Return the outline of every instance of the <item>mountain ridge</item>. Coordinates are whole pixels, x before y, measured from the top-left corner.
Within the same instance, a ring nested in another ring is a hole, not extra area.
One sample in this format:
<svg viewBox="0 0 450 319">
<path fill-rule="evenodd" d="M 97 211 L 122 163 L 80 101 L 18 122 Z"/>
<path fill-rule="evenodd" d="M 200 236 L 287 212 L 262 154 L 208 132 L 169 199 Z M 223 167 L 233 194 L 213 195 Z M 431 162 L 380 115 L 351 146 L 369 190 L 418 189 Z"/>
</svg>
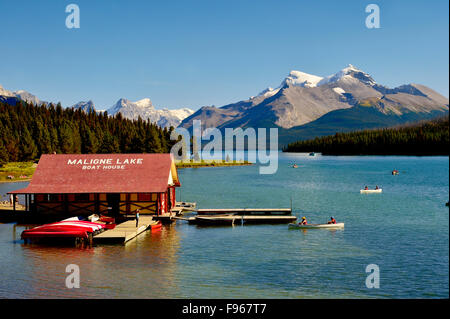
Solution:
<svg viewBox="0 0 450 319">
<path fill-rule="evenodd" d="M 308 136 L 312 135 L 305 130 L 311 122 L 313 127 L 321 123 L 322 129 L 314 131 L 319 134 L 330 133 L 324 120 L 331 119 L 335 122 L 340 122 L 340 126 L 330 125 L 339 131 L 346 131 L 346 126 L 351 127 L 357 124 L 353 122 L 355 117 L 366 115 L 372 112 L 381 113 L 376 115 L 370 114 L 371 119 L 377 118 L 376 127 L 382 127 L 392 124 L 400 124 L 406 121 L 426 119 L 431 115 L 436 115 L 448 113 L 448 99 L 424 85 L 411 83 L 392 88 L 377 83 L 371 75 L 351 65 L 329 76 L 321 77 L 298 71 L 290 71 L 287 77 L 281 82 L 280 86 L 274 89 L 269 87 L 256 96 L 217 108 L 213 107 L 203 107 L 182 121 L 180 126 L 191 130 L 193 120 L 202 120 L 202 128 L 216 127 L 222 130 L 226 127 L 232 128 L 261 127 L 278 127 L 287 141 L 303 138 L 297 134 L 301 131 Z M 371 112 L 367 113 L 362 107 L 372 107 Z M 347 123 L 350 114 L 353 121 Z M 333 111 L 332 116 L 325 116 Z M 362 123 L 367 124 L 362 118 Z M 348 110 L 344 112 L 337 111 Z"/>
</svg>

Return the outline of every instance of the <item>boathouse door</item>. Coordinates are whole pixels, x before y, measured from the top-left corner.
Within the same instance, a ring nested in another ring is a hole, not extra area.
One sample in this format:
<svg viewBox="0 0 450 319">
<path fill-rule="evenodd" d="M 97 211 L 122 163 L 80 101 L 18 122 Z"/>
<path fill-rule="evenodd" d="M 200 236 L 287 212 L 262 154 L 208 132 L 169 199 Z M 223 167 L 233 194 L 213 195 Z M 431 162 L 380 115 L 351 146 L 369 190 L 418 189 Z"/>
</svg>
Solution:
<svg viewBox="0 0 450 319">
<path fill-rule="evenodd" d="M 107 194 L 108 210 L 111 215 L 115 216 L 119 215 L 119 214 L 120 194 Z"/>
</svg>

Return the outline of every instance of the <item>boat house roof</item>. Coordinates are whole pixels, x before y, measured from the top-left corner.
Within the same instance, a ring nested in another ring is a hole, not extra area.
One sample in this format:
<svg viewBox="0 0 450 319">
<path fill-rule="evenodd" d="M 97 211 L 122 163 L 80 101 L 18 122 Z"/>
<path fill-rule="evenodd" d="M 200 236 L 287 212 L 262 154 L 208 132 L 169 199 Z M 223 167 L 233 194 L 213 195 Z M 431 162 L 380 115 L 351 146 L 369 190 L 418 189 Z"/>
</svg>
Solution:
<svg viewBox="0 0 450 319">
<path fill-rule="evenodd" d="M 171 154 L 92 154 L 88 155 L 82 154 L 52 154 L 41 156 L 35 173 L 29 185 L 25 188 L 10 192 L 12 194 L 53 194 L 102 193 L 158 193 L 165 192 L 169 186 L 180 186 L 175 163 Z"/>
</svg>

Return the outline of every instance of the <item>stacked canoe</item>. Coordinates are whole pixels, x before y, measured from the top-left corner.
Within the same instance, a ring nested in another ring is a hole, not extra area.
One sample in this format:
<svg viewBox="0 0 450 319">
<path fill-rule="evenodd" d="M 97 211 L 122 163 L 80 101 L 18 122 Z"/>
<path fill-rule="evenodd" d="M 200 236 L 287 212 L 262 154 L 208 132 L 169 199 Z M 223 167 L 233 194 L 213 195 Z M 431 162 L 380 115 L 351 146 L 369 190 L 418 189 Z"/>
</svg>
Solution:
<svg viewBox="0 0 450 319">
<path fill-rule="evenodd" d="M 24 230 L 21 235 L 21 238 L 26 240 L 29 239 L 60 238 L 78 238 L 85 239 L 92 238 L 92 236 L 104 231 L 106 229 L 110 229 L 114 227 L 114 224 L 104 224 L 81 220 L 66 220 L 58 222 L 43 225 L 32 228 L 33 229 Z"/>
</svg>

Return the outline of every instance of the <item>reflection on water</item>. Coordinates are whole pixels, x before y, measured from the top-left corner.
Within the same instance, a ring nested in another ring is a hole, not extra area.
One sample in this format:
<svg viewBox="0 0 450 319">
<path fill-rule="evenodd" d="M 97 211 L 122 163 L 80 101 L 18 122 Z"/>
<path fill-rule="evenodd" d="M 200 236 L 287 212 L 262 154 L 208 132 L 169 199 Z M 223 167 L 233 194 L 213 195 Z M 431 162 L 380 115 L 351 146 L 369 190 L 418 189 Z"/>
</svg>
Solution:
<svg viewBox="0 0 450 319">
<path fill-rule="evenodd" d="M 1 229 L 8 228 L 13 232 L 9 244 L 15 243 L 20 249 L 21 268 L 27 271 L 26 277 L 27 285 L 26 289 L 15 293 L 3 287 L 0 292 L 0 296 L 38 298 L 80 297 L 99 298 L 117 297 L 124 298 L 156 298 L 177 294 L 177 284 L 173 280 L 177 267 L 177 252 L 179 248 L 179 236 L 175 227 L 167 226 L 158 231 L 153 232 L 149 231 L 124 245 L 106 245 L 78 248 L 67 246 L 52 246 L 37 244 L 24 244 L 20 239 L 20 232 L 28 227 L 26 225 L 0 225 Z M 64 272 L 68 264 L 75 264 L 80 267 L 81 289 L 65 289 L 65 279 L 69 274 Z"/>
<path fill-rule="evenodd" d="M 164 227 L 158 232 L 147 232 L 124 245 L 98 245 L 83 248 L 24 245 L 20 238 L 24 225 L 0 224 L 0 298 L 226 298 L 357 298 L 374 297 L 413 298 L 448 297 L 449 223 L 448 217 L 449 175 L 448 157 L 312 157 L 295 154 L 280 154 L 279 170 L 275 175 L 259 175 L 257 166 L 180 169 L 179 174 L 183 186 L 176 199 L 197 202 L 199 208 L 289 207 L 292 199 L 293 213 L 298 217 L 306 216 L 309 223 L 326 223 L 331 216 L 345 223 L 345 229 L 335 230 L 325 229 L 289 230 L 287 225 L 236 225 L 232 227 L 198 227 L 179 220 L 176 224 Z M 80 265 L 81 289 L 65 289 L 66 267 L 69 263 Z M 367 289 L 365 267 L 373 263 L 380 267 L 381 279 L 380 289 Z M 362 197 L 358 190 L 365 185 L 382 185 L 383 194 Z M 0 184 L 0 193 L 24 186 L 15 184 Z M 393 168 L 401 169 L 402 174 L 394 177 L 390 174 Z M 291 167 L 293 161 L 300 166 L 296 170 Z"/>
</svg>

